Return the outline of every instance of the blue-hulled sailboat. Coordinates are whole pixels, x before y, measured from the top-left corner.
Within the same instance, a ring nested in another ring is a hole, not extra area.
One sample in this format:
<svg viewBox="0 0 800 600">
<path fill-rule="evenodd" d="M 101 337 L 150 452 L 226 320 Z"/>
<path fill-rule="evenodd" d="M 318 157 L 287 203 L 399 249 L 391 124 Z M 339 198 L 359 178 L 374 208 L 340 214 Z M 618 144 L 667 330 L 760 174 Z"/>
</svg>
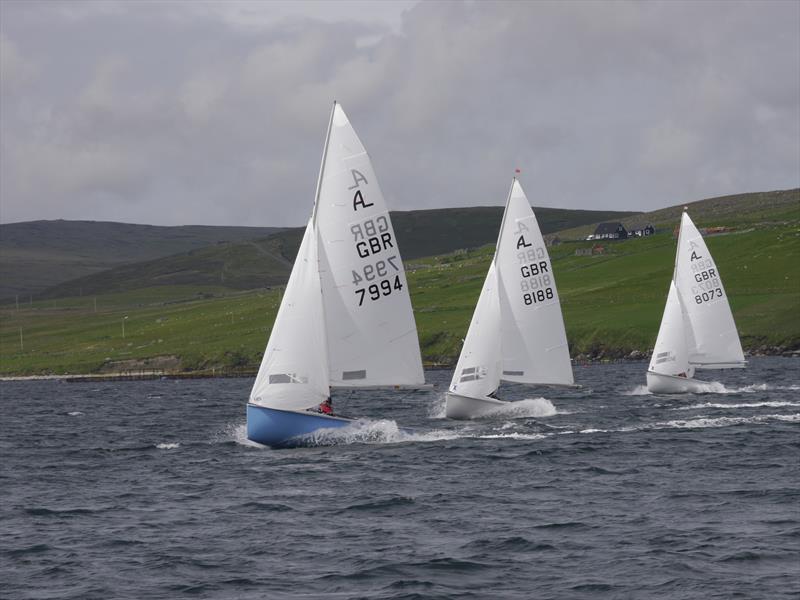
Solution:
<svg viewBox="0 0 800 600">
<path fill-rule="evenodd" d="M 313 209 L 247 405 L 247 437 L 253 441 L 274 447 L 298 446 L 314 440 L 321 430 L 348 427 L 354 420 L 315 412 L 331 394 L 331 388 L 417 387 L 425 385 L 417 334 L 404 270 L 387 207 L 376 178 L 371 161 L 340 105 L 334 102 L 325 143 Z"/>
</svg>

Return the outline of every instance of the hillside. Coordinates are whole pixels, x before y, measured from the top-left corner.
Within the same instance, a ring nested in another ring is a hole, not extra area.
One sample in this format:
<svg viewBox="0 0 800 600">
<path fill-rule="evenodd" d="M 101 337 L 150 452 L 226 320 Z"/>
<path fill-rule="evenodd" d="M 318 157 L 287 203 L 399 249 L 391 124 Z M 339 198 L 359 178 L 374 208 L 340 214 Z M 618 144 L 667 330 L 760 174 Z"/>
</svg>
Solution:
<svg viewBox="0 0 800 600">
<path fill-rule="evenodd" d="M 265 237 L 281 229 L 268 227 L 182 226 L 170 227 L 107 222 L 55 220 L 0 224 L 0 298 L 13 299 L 18 294 L 26 299 L 46 288 L 68 280 L 105 270 L 122 264 L 150 260 L 223 242 L 236 242 Z"/>
<path fill-rule="evenodd" d="M 302 228 L 291 228 L 276 233 L 265 239 L 236 243 L 219 244 L 153 260 L 121 266 L 61 283 L 40 292 L 36 297 L 42 299 L 110 293 L 160 286 L 187 286 L 223 288 L 245 290 L 282 284 L 287 280 L 302 236 Z M 478 247 L 495 241 L 502 214 L 502 206 L 425 210 L 391 213 L 400 248 L 407 259 L 450 252 L 456 249 Z M 548 232 L 601 219 L 619 219 L 634 213 L 538 208 L 537 215 L 544 231 Z"/>
<path fill-rule="evenodd" d="M 778 223 L 793 219 L 800 204 L 800 188 L 731 195 L 690 202 L 618 219 L 627 228 L 648 224 L 652 224 L 658 229 L 666 228 L 671 231 L 679 221 L 681 213 L 686 206 L 695 223 L 701 226 L 718 226 L 739 227 L 757 223 Z M 558 234 L 563 240 L 582 240 L 594 231 L 594 225 L 566 228 Z"/>
<path fill-rule="evenodd" d="M 254 369 L 258 364 L 280 301 L 281 289 L 234 292 L 225 289 L 162 286 L 97 296 L 97 311 L 91 298 L 81 297 L 34 302 L 32 307 L 0 307 L 0 373 L 55 373 L 142 368 L 199 369 L 242 367 Z M 607 244 L 605 255 L 576 256 L 575 249 L 590 247 L 592 242 L 563 243 L 550 248 L 572 354 L 612 357 L 652 348 L 661 317 L 674 258 L 675 242 L 670 232 L 677 222 L 678 208 L 674 221 L 665 220 L 661 233 L 651 237 Z M 707 243 L 721 271 L 744 347 L 751 352 L 800 348 L 800 203 L 776 204 L 769 208 L 753 204 L 750 211 L 739 205 L 734 232 L 707 237 Z M 407 260 L 408 278 L 424 359 L 429 363 L 452 363 L 458 353 L 493 251 L 492 244 L 471 251 Z M 717 225 L 710 213 L 703 219 L 706 225 Z"/>
</svg>

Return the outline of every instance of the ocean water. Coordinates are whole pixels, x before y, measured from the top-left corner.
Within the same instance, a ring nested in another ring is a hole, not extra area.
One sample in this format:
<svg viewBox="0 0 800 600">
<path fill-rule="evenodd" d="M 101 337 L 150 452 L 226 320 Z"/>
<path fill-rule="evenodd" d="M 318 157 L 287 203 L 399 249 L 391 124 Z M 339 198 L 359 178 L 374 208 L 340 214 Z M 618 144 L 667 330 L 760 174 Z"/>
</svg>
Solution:
<svg viewBox="0 0 800 600">
<path fill-rule="evenodd" d="M 333 397 L 338 412 L 366 417 L 356 427 L 321 439 L 323 446 L 273 451 L 245 440 L 245 403 L 251 379 L 106 383 L 8 382 L 0 384 L 3 414 L 0 432 L 0 597 L 9 599 L 62 598 L 426 599 L 447 598 L 698 598 L 799 598 L 800 582 L 800 360 L 752 359 L 749 370 L 723 372 L 706 395 L 650 396 L 643 387 L 645 362 L 575 367 L 580 391 L 506 387 L 503 396 L 521 400 L 503 413 L 466 423 L 443 419 L 443 392 L 451 372 L 436 371 L 426 374 L 440 389 L 434 392 L 346 393 Z M 415 434 L 401 434 L 397 424 L 415 428 Z"/>
</svg>

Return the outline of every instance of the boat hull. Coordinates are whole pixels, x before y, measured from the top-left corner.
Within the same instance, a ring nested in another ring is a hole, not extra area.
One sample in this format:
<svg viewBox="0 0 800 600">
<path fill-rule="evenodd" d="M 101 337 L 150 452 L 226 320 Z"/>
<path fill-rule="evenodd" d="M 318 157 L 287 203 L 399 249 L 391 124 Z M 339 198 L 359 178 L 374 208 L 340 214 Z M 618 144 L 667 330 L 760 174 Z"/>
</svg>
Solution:
<svg viewBox="0 0 800 600">
<path fill-rule="evenodd" d="M 499 400 L 485 397 L 479 398 L 465 396 L 448 392 L 446 395 L 446 417 L 453 419 L 470 419 L 486 415 L 496 411 L 500 408 L 509 404 L 507 401 Z"/>
<path fill-rule="evenodd" d="M 330 429 L 346 427 L 351 424 L 354 420 L 337 417 L 303 412 L 274 409 L 248 403 L 247 408 L 247 438 L 252 441 L 275 448 L 283 448 L 300 446 L 304 445 L 304 436 L 308 436 L 322 429 Z"/>
<path fill-rule="evenodd" d="M 652 393 L 661 394 L 700 393 L 708 390 L 709 382 L 691 378 L 680 377 L 648 372 L 647 375 L 647 389 Z"/>
</svg>

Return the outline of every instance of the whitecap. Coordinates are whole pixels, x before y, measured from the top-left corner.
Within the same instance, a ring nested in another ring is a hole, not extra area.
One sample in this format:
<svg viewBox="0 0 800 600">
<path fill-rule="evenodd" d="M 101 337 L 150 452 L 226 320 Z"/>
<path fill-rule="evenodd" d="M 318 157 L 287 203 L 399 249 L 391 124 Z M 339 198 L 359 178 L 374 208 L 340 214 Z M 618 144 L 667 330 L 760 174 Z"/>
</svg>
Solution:
<svg viewBox="0 0 800 600">
<path fill-rule="evenodd" d="M 492 434 L 488 434 L 477 436 L 481 439 L 505 439 L 528 440 L 537 440 L 546 438 L 549 435 L 536 433 L 531 434 L 517 433 Z"/>
<path fill-rule="evenodd" d="M 517 401 L 507 402 L 488 413 L 482 416 L 482 418 L 495 418 L 499 416 L 514 418 L 534 418 L 549 417 L 560 413 L 549 399 L 541 398 L 531 398 Z"/>
<path fill-rule="evenodd" d="M 752 408 L 769 407 L 773 408 L 788 407 L 796 407 L 800 406 L 799 402 L 777 401 L 763 401 L 765 402 L 741 403 L 732 404 L 718 403 L 703 403 L 673 408 L 670 410 L 689 410 L 713 408 L 714 409 L 729 409 Z"/>
<path fill-rule="evenodd" d="M 359 419 L 344 427 L 338 428 L 323 428 L 302 437 L 304 445 L 374 444 L 390 444 L 408 442 L 427 442 L 454 439 L 461 437 L 455 430 L 434 430 L 423 432 L 402 428 L 393 420 L 375 420 Z"/>
<path fill-rule="evenodd" d="M 155 446 L 157 449 L 168 450 L 175 449 L 181 446 L 180 445 L 179 443 L 171 443 L 163 442 L 165 443 L 160 443 Z"/>
<path fill-rule="evenodd" d="M 84 415 L 84 413 L 80 411 L 75 411 L 67 413 L 69 417 L 70 416 L 79 416 Z"/>
<path fill-rule="evenodd" d="M 626 396 L 633 396 L 652 395 L 652 393 L 648 390 L 646 385 L 637 385 L 634 389 L 626 391 L 620 392 Z"/>
<path fill-rule="evenodd" d="M 701 416 L 694 419 L 682 420 L 673 420 L 665 422 L 652 424 L 651 428 L 655 429 L 670 428 L 679 428 L 683 429 L 700 428 L 712 428 L 754 423 L 761 423 L 772 420 L 776 420 L 788 422 L 800 422 L 800 414 L 780 415 L 782 414 L 773 414 L 769 415 L 762 415 L 747 417 L 717 417 Z"/>
</svg>

